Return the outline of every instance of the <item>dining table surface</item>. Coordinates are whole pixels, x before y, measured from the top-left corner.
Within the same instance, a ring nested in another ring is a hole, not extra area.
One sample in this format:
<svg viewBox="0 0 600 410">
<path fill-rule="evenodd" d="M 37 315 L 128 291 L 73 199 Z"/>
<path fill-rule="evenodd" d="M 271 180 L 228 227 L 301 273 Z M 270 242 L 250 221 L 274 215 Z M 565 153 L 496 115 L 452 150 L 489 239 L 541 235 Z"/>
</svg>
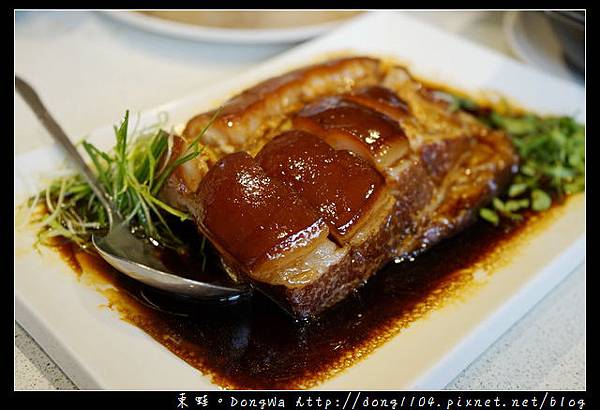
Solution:
<svg viewBox="0 0 600 410">
<path fill-rule="evenodd" d="M 29 81 L 39 93 L 69 136 L 81 137 L 98 127 L 114 123 L 128 109 L 141 112 L 201 90 L 213 83 L 228 79 L 298 44 L 226 44 L 166 36 L 131 26 L 102 11 L 50 11 L 16 10 L 15 14 L 14 61 L 15 73 Z M 584 264 L 573 272 L 454 379 L 445 388 L 466 390 L 473 389 L 495 390 L 522 389 L 531 390 L 586 389 L 586 329 L 585 322 L 586 277 Z M 447 31 L 449 36 L 456 35 L 490 48 L 511 58 L 518 59 L 506 37 L 505 12 L 477 11 L 388 11 L 403 13 Z M 15 319 L 14 338 L 14 390 L 30 390 L 78 389 L 76 383 L 70 379 L 19 322 Z M 51 139 L 21 98 L 15 92 L 14 103 L 15 136 L 14 141 L 15 156 L 51 143 Z"/>
</svg>

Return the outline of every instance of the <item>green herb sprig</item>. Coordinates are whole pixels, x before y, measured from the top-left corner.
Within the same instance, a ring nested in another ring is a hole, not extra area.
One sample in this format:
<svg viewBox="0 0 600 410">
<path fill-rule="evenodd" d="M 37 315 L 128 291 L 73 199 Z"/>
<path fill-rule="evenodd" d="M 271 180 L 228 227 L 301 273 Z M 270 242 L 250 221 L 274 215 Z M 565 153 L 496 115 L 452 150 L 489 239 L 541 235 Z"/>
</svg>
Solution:
<svg viewBox="0 0 600 410">
<path fill-rule="evenodd" d="M 176 209 L 159 199 L 158 194 L 176 167 L 200 155 L 203 149 L 198 142 L 208 126 L 187 147 L 185 152 L 177 159 L 171 160 L 170 138 L 175 138 L 162 129 L 160 123 L 132 135 L 128 135 L 129 111 L 127 111 L 119 127 L 114 127 L 116 143 L 112 150 L 103 151 L 90 142 L 84 140 L 80 143 L 90 158 L 91 166 L 108 195 L 126 220 L 137 234 L 163 246 L 177 249 L 181 246 L 181 242 L 172 231 L 167 220 L 169 215 L 183 221 L 191 217 L 187 214 Z M 90 240 L 93 233 L 108 229 L 108 221 L 105 209 L 80 174 L 73 172 L 51 181 L 46 188 L 28 201 L 31 211 L 40 205 L 45 208 L 45 212 L 31 212 L 31 222 L 38 226 L 37 244 L 51 244 L 54 238 L 61 237 L 71 241 L 84 249 L 90 249 Z"/>
<path fill-rule="evenodd" d="M 464 97 L 453 96 L 453 101 L 449 106 L 450 111 L 464 110 L 474 115 L 481 121 L 493 128 L 503 130 L 511 139 L 520 157 L 519 169 L 506 193 L 503 197 L 494 199 L 489 207 L 481 209 L 479 213 L 483 219 L 495 225 L 499 224 L 502 218 L 517 221 L 522 219 L 522 213 L 527 210 L 541 212 L 551 207 L 553 202 L 562 200 L 565 196 L 585 191 L 585 127 L 570 117 L 543 117 L 529 113 L 523 114 L 501 114 L 496 111 L 480 107 L 473 101 Z"/>
</svg>

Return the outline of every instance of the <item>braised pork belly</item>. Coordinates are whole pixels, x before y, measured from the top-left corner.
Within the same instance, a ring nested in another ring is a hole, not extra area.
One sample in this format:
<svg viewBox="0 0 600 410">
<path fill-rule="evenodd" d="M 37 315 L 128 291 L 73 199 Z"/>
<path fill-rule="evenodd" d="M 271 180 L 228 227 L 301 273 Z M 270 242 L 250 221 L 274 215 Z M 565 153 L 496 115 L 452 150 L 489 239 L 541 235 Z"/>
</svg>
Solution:
<svg viewBox="0 0 600 410">
<path fill-rule="evenodd" d="M 517 157 L 506 135 L 489 129 L 465 112 L 451 112 L 445 103 L 429 97 L 418 82 L 402 67 L 388 66 L 373 58 L 358 57 L 340 59 L 294 71 L 265 81 L 229 100 L 222 110 L 201 114 L 190 120 L 182 136 L 174 145 L 174 152 L 181 153 L 214 116 L 215 121 L 200 138 L 207 151 L 174 173 L 163 191 L 163 197 L 174 206 L 191 213 L 201 234 L 205 235 L 221 255 L 225 270 L 237 280 L 250 282 L 295 316 L 301 318 L 313 316 L 343 299 L 392 259 L 412 257 L 464 228 L 473 221 L 479 208 L 502 190 L 510 179 Z"/>
<path fill-rule="evenodd" d="M 345 150 L 335 150 L 317 136 L 301 131 L 289 131 L 280 135 L 267 144 L 256 157 L 262 167 L 269 176 L 280 179 L 311 205 L 312 209 L 326 221 L 335 240 L 341 245 L 348 243 L 366 223 L 375 219 L 375 215 L 392 202 L 383 178 L 369 163 Z"/>
</svg>

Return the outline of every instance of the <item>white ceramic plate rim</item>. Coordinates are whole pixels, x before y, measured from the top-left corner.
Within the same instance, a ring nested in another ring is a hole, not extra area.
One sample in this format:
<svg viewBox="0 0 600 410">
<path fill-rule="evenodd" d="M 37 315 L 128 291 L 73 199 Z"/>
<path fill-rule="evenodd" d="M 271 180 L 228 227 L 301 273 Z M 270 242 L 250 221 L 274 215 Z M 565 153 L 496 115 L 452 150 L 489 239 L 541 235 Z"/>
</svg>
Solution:
<svg viewBox="0 0 600 410">
<path fill-rule="evenodd" d="M 240 44 L 275 44 L 299 42 L 319 35 L 341 24 L 343 21 L 335 21 L 317 24 L 286 28 L 258 29 L 231 29 L 187 24 L 149 16 L 143 14 L 126 11 L 105 11 L 105 13 L 117 20 L 135 27 L 160 34 L 183 38 L 190 40 Z"/>
<path fill-rule="evenodd" d="M 346 371 L 317 387 L 330 389 L 367 388 L 442 388 L 500 335 L 585 259 L 585 229 L 580 224 L 584 204 L 581 200 L 549 229 L 543 232 L 525 248 L 524 257 L 516 258 L 508 267 L 494 274 L 492 278 L 510 286 L 510 291 L 492 305 L 488 300 L 499 296 L 494 293 L 473 299 L 414 324 Z M 169 352 L 140 330 L 120 321 L 113 312 L 96 308 L 102 299 L 94 290 L 87 288 L 65 273 L 65 265 L 51 265 L 43 258 L 32 258 L 26 264 L 15 257 L 15 299 L 17 319 L 81 388 L 148 389 L 217 388 L 195 370 Z M 236 78 L 147 112 L 143 118 L 149 121 L 160 111 L 172 112 L 172 124 L 179 124 L 195 113 L 213 106 L 216 100 L 224 98 L 258 81 L 309 61 L 325 53 L 354 47 L 360 52 L 409 58 L 418 74 L 469 90 L 494 85 L 501 77 L 500 90 L 540 112 L 569 113 L 575 108 L 580 109 L 579 118 L 584 119 L 583 90 L 577 86 L 523 66 L 487 50 L 399 14 L 382 12 L 366 15 L 323 38 L 296 48 Z M 60 156 L 56 147 L 47 147 L 15 157 L 15 203 L 35 170 L 52 168 Z M 74 310 L 72 320 L 87 320 L 89 334 L 75 333 L 64 318 L 51 310 L 64 303 Z M 447 334 L 443 341 L 429 336 L 439 330 L 440 323 L 446 324 L 451 317 L 460 326 Z M 111 141 L 111 125 L 91 133 L 91 140 L 105 145 Z M 419 36 L 421 44 L 413 45 L 395 37 L 382 44 L 381 35 L 405 36 L 407 32 Z M 93 349 L 93 343 L 105 344 L 120 367 L 116 373 L 112 362 Z M 424 336 L 432 343 L 427 355 L 416 355 L 405 346 L 419 346 Z M 45 284 L 55 287 L 60 295 L 40 294 L 38 287 Z M 399 359 L 409 367 L 402 374 L 393 373 Z M 138 368 L 164 375 L 160 380 L 148 378 Z M 40 274 L 33 266 L 46 266 L 52 278 Z M 472 315 L 472 321 L 458 314 L 462 310 Z M 471 56 L 474 60 L 462 61 L 457 55 Z M 446 47 L 437 49 L 442 38 Z M 539 98 L 550 94 L 561 98 Z M 483 312 L 479 307 L 488 302 Z M 453 60 L 453 65 L 442 64 Z M 434 56 L 428 49 L 437 51 Z"/>
</svg>

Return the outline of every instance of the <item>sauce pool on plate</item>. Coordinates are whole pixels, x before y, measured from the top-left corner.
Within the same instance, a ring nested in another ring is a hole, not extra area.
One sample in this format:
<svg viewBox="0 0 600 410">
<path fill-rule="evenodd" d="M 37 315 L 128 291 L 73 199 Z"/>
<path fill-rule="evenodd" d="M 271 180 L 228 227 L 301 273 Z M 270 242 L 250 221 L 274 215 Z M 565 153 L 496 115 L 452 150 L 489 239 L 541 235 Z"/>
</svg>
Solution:
<svg viewBox="0 0 600 410">
<path fill-rule="evenodd" d="M 520 224 L 495 227 L 481 220 L 463 232 L 439 244 L 413 260 L 389 264 L 352 295 L 311 321 L 297 321 L 266 297 L 257 292 L 253 297 L 225 306 L 217 306 L 169 296 L 132 280 L 114 270 L 99 258 L 66 246 L 57 248 L 73 268 L 97 284 L 111 283 L 114 288 L 97 287 L 108 298 L 108 306 L 119 313 L 122 319 L 143 330 L 161 344 L 221 387 L 239 389 L 299 389 L 313 387 L 356 363 L 415 321 L 481 284 L 473 277 L 482 270 L 490 274 L 510 256 L 512 250 L 530 231 L 549 219 L 560 209 L 560 204 L 544 214 L 531 214 Z M 218 274 L 220 269 L 216 255 L 209 250 L 205 271 Z M 194 241 L 193 229 L 188 229 L 189 240 Z"/>
</svg>

